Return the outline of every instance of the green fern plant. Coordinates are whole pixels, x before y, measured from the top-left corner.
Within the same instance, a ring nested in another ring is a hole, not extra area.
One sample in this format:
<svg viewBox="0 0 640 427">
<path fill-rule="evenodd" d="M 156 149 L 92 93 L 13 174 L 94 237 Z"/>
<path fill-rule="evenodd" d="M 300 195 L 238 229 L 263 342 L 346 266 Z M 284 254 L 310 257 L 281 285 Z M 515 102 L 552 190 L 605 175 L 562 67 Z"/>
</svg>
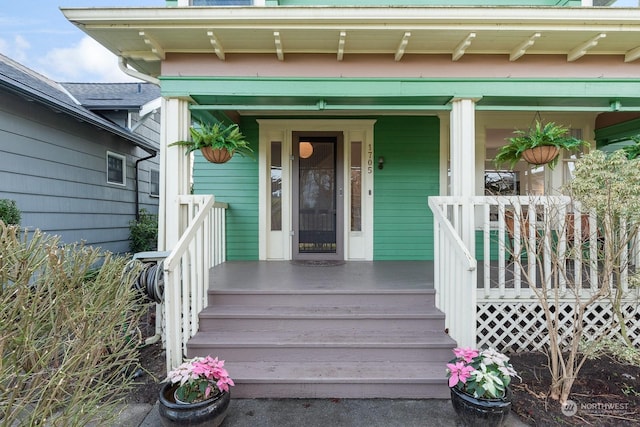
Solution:
<svg viewBox="0 0 640 427">
<path fill-rule="evenodd" d="M 540 121 L 536 121 L 535 125 L 527 131 L 521 130 L 515 130 L 513 137 L 507 139 L 508 144 L 500 148 L 494 160 L 497 168 L 504 164 L 508 164 L 510 169 L 513 169 L 526 150 L 542 146 L 554 146 L 560 149 L 574 151 L 582 147 L 589 146 L 589 142 L 570 136 L 568 128 L 553 122 L 549 122 L 543 125 Z M 548 163 L 550 170 L 554 168 L 558 160 L 558 155 Z"/>
<path fill-rule="evenodd" d="M 225 125 L 219 122 L 211 124 L 200 122 L 190 128 L 191 141 L 176 141 L 168 146 L 183 146 L 187 148 L 187 154 L 205 147 L 210 147 L 213 149 L 226 149 L 232 155 L 236 153 L 242 156 L 252 156 L 253 150 L 243 134 L 241 132 L 237 124 Z"/>
</svg>

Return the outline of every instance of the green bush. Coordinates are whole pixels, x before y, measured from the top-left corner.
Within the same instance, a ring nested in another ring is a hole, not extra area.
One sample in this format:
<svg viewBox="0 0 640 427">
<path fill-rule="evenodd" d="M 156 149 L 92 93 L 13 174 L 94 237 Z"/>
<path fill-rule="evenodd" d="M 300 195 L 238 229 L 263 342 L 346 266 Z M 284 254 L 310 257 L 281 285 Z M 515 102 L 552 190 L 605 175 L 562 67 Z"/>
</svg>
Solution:
<svg viewBox="0 0 640 427">
<path fill-rule="evenodd" d="M 132 253 L 148 251 L 152 251 L 157 249 L 158 233 L 158 220 L 157 215 L 150 214 L 146 209 L 141 209 L 138 220 L 130 221 L 130 248 Z"/>
<path fill-rule="evenodd" d="M 2 221 L 6 224 L 10 224 L 15 225 L 19 224 L 21 219 L 21 213 L 17 206 L 15 201 L 7 199 L 0 199 L 0 221 Z"/>
<path fill-rule="evenodd" d="M 138 344 L 140 340 L 136 331 L 141 311 L 136 306 L 136 295 L 131 284 L 139 270 L 123 271 L 128 259 L 100 252 L 96 249 L 78 244 L 61 246 L 57 238 L 36 231 L 27 238 L 19 227 L 0 224 L 0 386 L 0 426 L 24 425 L 83 426 L 98 420 L 100 425 L 112 425 L 120 404 L 130 390 L 133 379 L 131 374 L 138 366 Z"/>
</svg>

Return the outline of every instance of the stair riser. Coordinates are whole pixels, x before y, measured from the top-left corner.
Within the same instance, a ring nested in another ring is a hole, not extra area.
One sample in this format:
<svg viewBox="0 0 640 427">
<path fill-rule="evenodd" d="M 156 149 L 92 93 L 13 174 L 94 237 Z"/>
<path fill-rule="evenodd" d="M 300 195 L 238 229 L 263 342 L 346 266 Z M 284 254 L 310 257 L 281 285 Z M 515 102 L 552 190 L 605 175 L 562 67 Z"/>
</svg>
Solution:
<svg viewBox="0 0 640 427">
<path fill-rule="evenodd" d="M 240 331 L 272 331 L 285 330 L 289 331 L 324 330 L 336 332 L 348 332 L 356 330 L 365 333 L 369 331 L 378 331 L 382 333 L 390 333 L 409 330 L 424 331 L 444 331 L 444 318 L 427 319 L 421 318 L 416 319 L 396 318 L 361 318 L 357 319 L 349 318 L 345 319 L 327 318 L 290 318 L 284 319 L 262 318 L 222 318 L 200 317 L 200 332 L 222 330 L 231 332 Z"/>
<path fill-rule="evenodd" d="M 216 291 L 209 293 L 209 305 L 240 305 L 263 306 L 350 306 L 373 306 L 380 307 L 389 306 L 423 310 L 435 307 L 435 301 L 434 294 L 327 294 L 323 293 L 317 294 L 263 293 L 229 293 Z"/>
<path fill-rule="evenodd" d="M 306 382 L 278 384 L 253 383 L 249 381 L 236 380 L 236 386 L 232 387 L 232 398 L 356 398 L 380 398 L 403 399 L 450 399 L 450 392 L 445 381 L 438 383 L 428 383 L 402 384 L 379 382 L 373 382 L 365 384 L 353 383 L 312 383 Z M 425 414 L 426 421 L 429 414 Z"/>
<path fill-rule="evenodd" d="M 382 362 L 386 365 L 389 361 L 402 362 L 443 361 L 443 373 L 445 364 L 452 359 L 453 354 L 450 347 L 444 348 L 403 348 L 398 346 L 394 348 L 366 347 L 283 347 L 276 344 L 272 347 L 240 347 L 216 345 L 212 345 L 204 347 L 188 346 L 188 357 L 212 355 L 222 359 L 236 362 L 269 361 L 295 362 L 303 360 L 307 362 L 317 362 L 341 360 L 347 362 Z"/>
</svg>

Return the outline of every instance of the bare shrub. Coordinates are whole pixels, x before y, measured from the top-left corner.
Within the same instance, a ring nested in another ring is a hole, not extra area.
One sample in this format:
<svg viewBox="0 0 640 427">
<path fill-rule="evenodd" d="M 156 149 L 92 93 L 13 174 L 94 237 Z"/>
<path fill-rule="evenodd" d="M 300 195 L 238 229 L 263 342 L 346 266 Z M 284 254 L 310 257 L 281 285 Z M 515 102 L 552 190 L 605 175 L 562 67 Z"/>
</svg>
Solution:
<svg viewBox="0 0 640 427">
<path fill-rule="evenodd" d="M 133 370 L 138 366 L 138 349 L 136 296 L 127 277 L 123 281 L 122 272 L 127 260 L 80 244 L 60 246 L 57 238 L 45 235 L 37 231 L 28 237 L 17 227 L 0 224 L 0 353 L 2 357 L 0 367 L 0 426 L 27 425 L 82 426 L 99 419 L 102 425 L 110 425 L 120 403 L 131 386 Z"/>
<path fill-rule="evenodd" d="M 630 285 L 636 278 L 631 270 L 637 251 L 636 244 L 640 222 L 640 163 L 636 160 L 628 160 L 620 151 L 609 156 L 597 151 L 585 156 L 577 162 L 574 179 L 564 189 L 572 202 L 562 206 L 546 206 L 535 239 L 521 239 L 526 256 L 511 250 L 512 259 L 538 300 L 544 313 L 548 342 L 546 349 L 552 382 L 549 396 L 565 405 L 581 369 L 587 358 L 600 354 L 604 342 L 618 341 L 628 348 L 634 347 L 626 330 L 630 315 L 623 308 L 623 301 L 636 294 Z M 602 314 L 596 326 L 587 327 L 586 315 L 596 303 L 610 312 Z M 517 206 L 515 221 L 528 230 L 530 215 L 526 208 Z M 561 316 L 572 315 L 571 322 L 563 322 Z M 570 314 L 560 309 L 567 304 L 571 306 Z M 535 259 L 535 268 L 530 267 L 530 259 Z"/>
</svg>

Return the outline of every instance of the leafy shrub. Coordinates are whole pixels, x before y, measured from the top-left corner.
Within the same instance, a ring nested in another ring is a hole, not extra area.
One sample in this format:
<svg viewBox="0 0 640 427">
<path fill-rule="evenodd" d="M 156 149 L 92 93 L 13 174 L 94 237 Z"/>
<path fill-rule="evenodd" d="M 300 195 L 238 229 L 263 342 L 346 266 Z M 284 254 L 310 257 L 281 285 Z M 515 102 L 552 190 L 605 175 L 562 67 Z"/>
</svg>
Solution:
<svg viewBox="0 0 640 427">
<path fill-rule="evenodd" d="M 123 275 L 127 259 L 102 253 L 96 249 L 78 244 L 61 246 L 57 237 L 48 236 L 37 230 L 27 239 L 17 226 L 8 226 L 0 222 L 0 392 L 0 425 L 20 425 L 83 426 L 100 419 L 100 425 L 112 425 L 119 404 L 129 391 L 133 380 L 131 373 L 138 367 L 138 337 L 136 331 L 140 312 L 136 307 L 134 290 L 130 284 L 138 271 L 134 269 Z"/>
<path fill-rule="evenodd" d="M 17 206 L 15 201 L 7 199 L 0 199 L 0 221 L 2 221 L 6 224 L 16 225 L 20 223 L 21 213 Z"/>
<path fill-rule="evenodd" d="M 156 250 L 157 248 L 158 234 L 158 219 L 156 215 L 150 213 L 145 209 L 141 209 L 138 220 L 130 221 L 130 248 L 132 253 Z"/>
</svg>

